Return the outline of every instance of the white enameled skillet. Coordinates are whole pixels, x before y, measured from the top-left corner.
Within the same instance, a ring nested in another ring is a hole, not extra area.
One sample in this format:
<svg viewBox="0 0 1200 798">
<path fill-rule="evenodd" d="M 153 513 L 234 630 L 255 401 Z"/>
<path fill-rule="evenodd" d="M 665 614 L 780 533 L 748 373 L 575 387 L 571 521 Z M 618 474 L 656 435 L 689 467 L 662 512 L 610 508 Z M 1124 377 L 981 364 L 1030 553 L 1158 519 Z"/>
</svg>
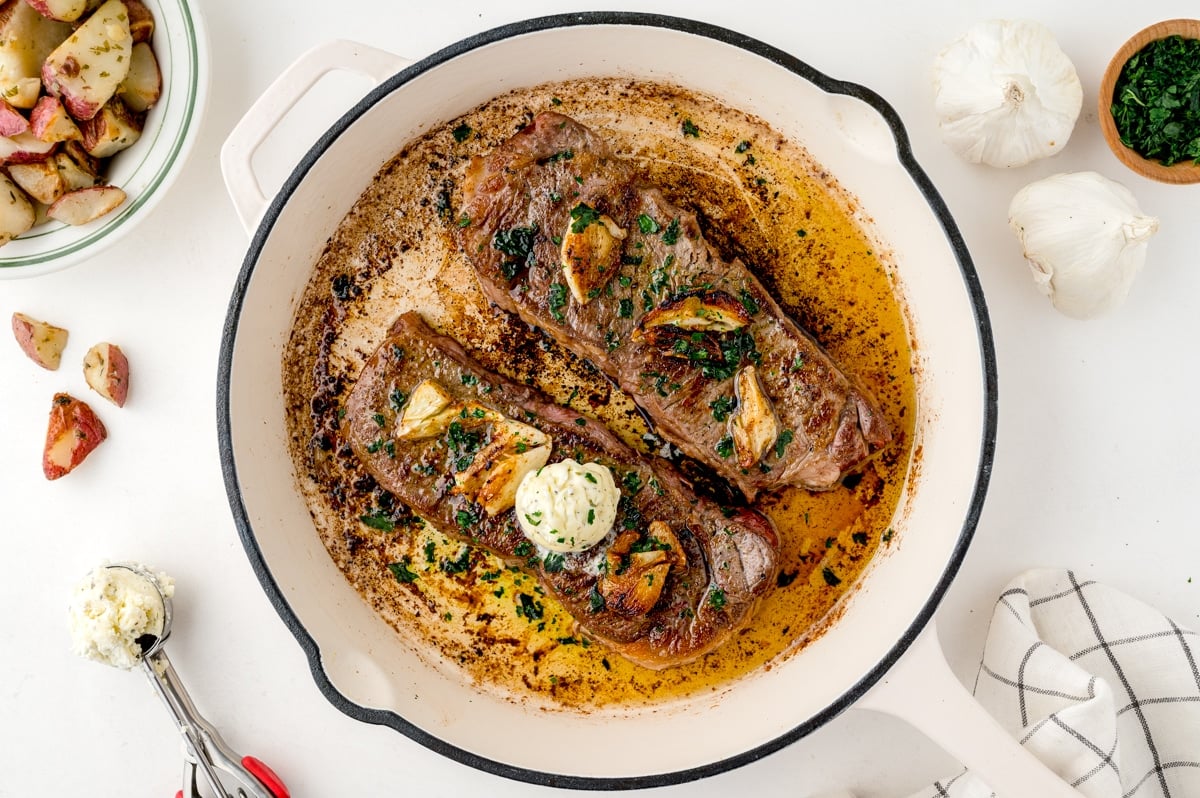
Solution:
<svg viewBox="0 0 1200 798">
<path fill-rule="evenodd" d="M 871 90 L 828 77 L 787 53 L 731 31 L 687 20 L 642 14 L 586 13 L 535 19 L 482 33 L 414 63 L 359 45 L 338 41 L 309 52 L 275 82 L 231 134 L 222 152 L 223 171 L 238 214 L 254 236 L 232 296 L 222 348 L 218 389 L 220 445 L 229 499 L 245 548 L 264 589 L 308 656 L 317 685 L 333 704 L 356 719 L 389 726 L 447 756 L 496 774 L 540 784 L 589 789 L 648 787 L 699 778 L 749 763 L 809 733 L 855 703 L 905 716 L 964 762 L 984 772 L 1002 795 L 1076 795 L 1024 752 L 972 700 L 944 663 L 930 619 L 963 559 L 983 507 L 996 433 L 997 384 L 990 328 L 981 288 L 963 240 L 947 208 L 910 150 L 906 132 L 893 108 Z M 920 469 L 912 469 L 894 525 L 896 541 L 873 560 L 828 632 L 783 663 L 739 681 L 720 694 L 644 709 L 583 714 L 539 711 L 467 687 L 460 676 L 414 653 L 354 592 L 323 548 L 294 480 L 285 427 L 279 365 L 298 297 L 327 238 L 376 173 L 407 141 L 507 90 L 551 80 L 620 74 L 672 82 L 704 92 L 761 118 L 804 147 L 861 203 L 897 263 L 897 289 L 910 316 L 919 372 L 916 442 L 922 452 Z M 269 202 L 250 164 L 254 151 L 292 106 L 327 72 L 343 68 L 372 76 L 379 85 L 323 135 Z M 721 734 L 695 734 L 698 721 Z"/>
</svg>

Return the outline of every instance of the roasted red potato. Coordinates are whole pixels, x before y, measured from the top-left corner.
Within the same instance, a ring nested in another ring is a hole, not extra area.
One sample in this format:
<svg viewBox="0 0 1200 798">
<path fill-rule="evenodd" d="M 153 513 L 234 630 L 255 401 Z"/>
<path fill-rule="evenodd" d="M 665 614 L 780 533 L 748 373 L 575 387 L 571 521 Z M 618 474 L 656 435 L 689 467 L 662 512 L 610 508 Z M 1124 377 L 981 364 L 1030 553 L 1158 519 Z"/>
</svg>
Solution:
<svg viewBox="0 0 1200 798">
<path fill-rule="evenodd" d="M 67 330 L 33 318 L 23 313 L 16 312 L 12 317 L 12 327 L 14 335 L 21 348 L 34 363 L 48 370 L 57 370 L 61 361 L 61 356 L 68 339 Z"/>
<path fill-rule="evenodd" d="M 129 380 L 129 367 L 127 358 L 119 347 L 110 343 L 105 342 L 94 345 L 84 357 L 84 374 L 87 384 L 95 391 L 118 407 L 122 407 L 127 399 Z"/>
<path fill-rule="evenodd" d="M 88 404 L 65 393 L 59 393 L 54 396 L 51 408 L 43 457 L 43 471 L 47 480 L 55 480 L 71 472 L 108 436 L 103 424 Z"/>
</svg>

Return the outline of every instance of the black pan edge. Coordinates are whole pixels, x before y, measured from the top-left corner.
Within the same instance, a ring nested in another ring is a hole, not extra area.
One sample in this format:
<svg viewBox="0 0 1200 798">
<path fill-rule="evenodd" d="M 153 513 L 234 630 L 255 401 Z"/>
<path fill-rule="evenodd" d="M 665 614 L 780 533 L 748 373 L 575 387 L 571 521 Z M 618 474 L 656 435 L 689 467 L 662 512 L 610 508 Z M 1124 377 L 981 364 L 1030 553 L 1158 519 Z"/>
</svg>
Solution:
<svg viewBox="0 0 1200 798">
<path fill-rule="evenodd" d="M 391 727 L 433 751 L 474 768 L 506 778 L 543 786 L 588 790 L 627 790 L 673 785 L 708 777 L 752 763 L 813 732 L 845 710 L 870 689 L 907 649 L 927 625 L 960 568 L 980 518 L 992 469 L 996 441 L 998 388 L 994 343 L 983 291 L 968 248 L 942 197 L 913 155 L 906 130 L 896 111 L 879 95 L 864 86 L 831 78 L 778 48 L 734 31 L 700 21 L 653 14 L 617 12 L 586 12 L 539 17 L 494 28 L 451 45 L 409 67 L 376 87 L 321 136 L 293 171 L 268 208 L 254 236 L 233 289 L 222 334 L 217 383 L 218 438 L 223 476 L 234 522 L 253 569 L 271 603 L 303 649 L 318 688 L 335 707 L 356 720 Z M 895 139 L 898 158 L 939 220 L 956 258 L 973 307 L 982 357 L 985 394 L 984 427 L 973 495 L 957 543 L 938 582 L 911 625 L 881 661 L 835 702 L 787 733 L 744 752 L 704 766 L 666 773 L 624 777 L 591 777 L 561 774 L 511 766 L 453 746 L 418 728 L 394 712 L 363 707 L 347 699 L 333 685 L 322 668 L 320 650 L 288 604 L 258 547 L 242 498 L 232 451 L 229 394 L 233 354 L 243 300 L 257 261 L 279 215 L 312 166 L 353 123 L 384 96 L 428 70 L 472 50 L 508 38 L 550 29 L 586 25 L 634 25 L 666 28 L 708 38 L 740 48 L 783 67 L 829 93 L 850 96 L 871 105 L 888 124 Z"/>
</svg>

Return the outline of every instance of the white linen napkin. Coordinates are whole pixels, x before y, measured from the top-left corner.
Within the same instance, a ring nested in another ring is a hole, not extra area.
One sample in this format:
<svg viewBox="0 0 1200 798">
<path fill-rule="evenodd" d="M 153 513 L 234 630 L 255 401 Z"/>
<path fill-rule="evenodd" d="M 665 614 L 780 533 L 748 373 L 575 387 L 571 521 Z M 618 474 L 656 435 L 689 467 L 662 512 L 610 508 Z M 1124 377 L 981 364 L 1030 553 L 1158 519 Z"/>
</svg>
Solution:
<svg viewBox="0 0 1200 798">
<path fill-rule="evenodd" d="M 974 690 L 975 696 L 1009 732 L 1088 798 L 1200 798 L 1200 637 L 1143 603 L 1101 583 L 1081 579 L 1073 571 L 1043 569 L 1024 572 L 1009 584 L 996 604 Z M 994 793 L 968 770 L 917 793 L 911 798 L 989 798 Z"/>
</svg>

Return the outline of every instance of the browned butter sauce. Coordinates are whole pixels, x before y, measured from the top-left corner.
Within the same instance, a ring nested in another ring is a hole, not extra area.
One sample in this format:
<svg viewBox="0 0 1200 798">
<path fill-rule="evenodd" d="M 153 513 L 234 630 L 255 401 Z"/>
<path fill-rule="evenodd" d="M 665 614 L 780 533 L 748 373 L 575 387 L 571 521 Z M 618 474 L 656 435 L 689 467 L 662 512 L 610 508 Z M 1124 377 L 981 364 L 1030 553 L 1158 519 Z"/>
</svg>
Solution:
<svg viewBox="0 0 1200 798">
<path fill-rule="evenodd" d="M 716 101 L 672 86 L 594 78 L 585 82 L 549 84 L 504 95 L 408 144 L 378 174 L 327 244 L 301 300 L 283 367 L 292 457 L 317 530 L 332 558 L 358 592 L 421 657 L 457 667 L 478 688 L 553 707 L 580 709 L 647 703 L 727 688 L 733 680 L 793 653 L 837 615 L 836 605 L 880 546 L 887 545 L 911 455 L 915 394 L 910 343 L 887 256 L 868 235 L 869 219 L 805 151 L 756 119 Z M 559 401 L 601 419 L 644 450 L 647 428 L 630 401 L 589 366 L 522 325 L 489 309 L 453 239 L 454 225 L 471 223 L 458 212 L 458 187 L 470 156 L 486 153 L 544 109 L 559 110 L 605 133 L 622 155 L 642 161 L 650 178 L 677 203 L 698 212 L 707 237 L 727 256 L 742 256 L 800 323 L 876 396 L 896 433 L 894 441 L 840 487 L 819 495 L 796 489 L 761 497 L 757 506 L 775 522 L 784 544 L 781 575 L 750 623 L 725 646 L 688 665 L 656 673 L 630 664 L 575 631 L 573 620 L 528 576 L 432 530 L 401 507 L 359 466 L 339 432 L 340 408 L 364 361 L 400 313 L 417 308 L 433 325 L 461 340 L 487 367 L 536 384 Z"/>
</svg>

